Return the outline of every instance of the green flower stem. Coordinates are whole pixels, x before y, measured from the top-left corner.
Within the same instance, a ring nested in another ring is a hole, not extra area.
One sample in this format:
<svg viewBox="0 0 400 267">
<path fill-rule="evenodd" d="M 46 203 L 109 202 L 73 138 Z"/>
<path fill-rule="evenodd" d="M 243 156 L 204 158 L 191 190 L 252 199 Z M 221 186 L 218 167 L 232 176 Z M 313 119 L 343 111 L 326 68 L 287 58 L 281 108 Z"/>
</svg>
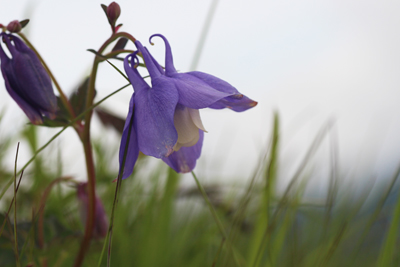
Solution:
<svg viewBox="0 0 400 267">
<path fill-rule="evenodd" d="M 106 60 L 107 59 L 111 59 L 119 55 L 119 54 L 126 53 L 130 54 L 134 52 L 134 50 L 130 50 L 123 49 L 119 50 L 112 51 L 108 53 L 103 56 L 103 59 L 99 60 L 102 62 Z"/>
<path fill-rule="evenodd" d="M 95 92 L 95 82 L 99 63 L 103 60 L 101 57 L 95 56 L 95 59 L 94 59 L 92 71 L 90 76 L 88 92 L 87 94 L 87 98 L 86 107 L 88 107 L 92 106 L 94 98 Z M 97 52 L 99 54 L 103 53 L 104 51 L 112 42 L 121 37 L 125 37 L 133 42 L 137 41 L 134 37 L 129 34 L 124 32 L 120 32 L 120 33 L 113 34 L 100 48 Z M 92 111 L 91 111 L 86 114 L 85 119 L 85 125 L 84 130 L 81 137 L 82 141 L 85 140 L 87 141 L 90 140 L 90 127 Z"/>
<path fill-rule="evenodd" d="M 86 252 L 89 247 L 93 231 L 94 226 L 95 214 L 95 180 L 95 168 L 94 163 L 91 143 L 90 141 L 90 136 L 88 136 L 89 139 L 87 140 L 82 139 L 85 155 L 85 161 L 87 169 L 88 183 L 88 211 L 86 223 L 85 228 L 85 232 L 77 258 L 76 258 L 74 266 L 81 266 L 83 262 Z"/>
<path fill-rule="evenodd" d="M 78 267 L 82 265 L 85 255 L 89 247 L 94 225 L 95 213 L 95 169 L 94 165 L 90 134 L 90 128 L 92 115 L 93 111 L 91 110 L 85 114 L 85 122 L 83 131 L 80 137 L 84 147 L 85 157 L 87 169 L 88 183 L 88 211 L 85 229 L 85 233 L 77 257 L 73 266 Z M 101 61 L 101 57 L 95 56 L 89 82 L 87 96 L 86 107 L 89 107 L 93 105 L 95 90 L 95 83 L 99 64 Z M 137 40 L 128 33 L 121 32 L 113 34 L 109 39 L 107 39 L 97 52 L 98 54 L 102 54 L 104 51 L 112 42 L 121 37 L 125 37 L 133 42 Z"/>
<path fill-rule="evenodd" d="M 60 98 L 64 106 L 65 106 L 69 113 L 73 120 L 76 116 L 76 115 L 71 104 L 61 88 L 61 87 L 51 71 L 39 53 L 35 48 L 29 41 L 23 33 L 19 32 L 18 34 L 24 41 L 35 53 L 36 54 L 49 75 L 55 86 L 60 96 Z M 78 123 L 80 127 L 75 129 L 79 132 L 79 128 L 83 127 L 79 121 L 76 123 Z"/>
</svg>

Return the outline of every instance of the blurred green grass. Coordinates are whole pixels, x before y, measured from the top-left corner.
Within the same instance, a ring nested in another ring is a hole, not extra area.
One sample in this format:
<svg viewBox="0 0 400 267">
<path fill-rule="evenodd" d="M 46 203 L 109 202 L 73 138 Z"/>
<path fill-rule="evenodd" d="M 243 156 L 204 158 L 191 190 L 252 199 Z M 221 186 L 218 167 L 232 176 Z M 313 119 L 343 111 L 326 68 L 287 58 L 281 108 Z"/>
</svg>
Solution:
<svg viewBox="0 0 400 267">
<path fill-rule="evenodd" d="M 282 193 L 276 192 L 279 148 L 279 117 L 275 114 L 269 146 L 247 185 L 243 186 L 216 183 L 203 186 L 211 206 L 207 206 L 198 188 L 185 186 L 180 183 L 180 176 L 160 162 L 158 166 L 146 172 L 141 170 L 150 168 L 146 157 L 141 156 L 132 176 L 122 182 L 114 223 L 111 257 L 111 266 L 314 266 L 400 266 L 400 258 L 397 254 L 399 236 L 398 232 L 399 208 L 397 179 L 399 172 L 395 173 L 387 185 L 383 185 L 372 194 L 373 186 L 366 186 L 358 193 L 344 190 L 345 186 L 337 182 L 337 166 L 333 163 L 330 187 L 326 198 L 318 202 L 305 202 L 304 193 L 307 183 L 306 165 L 312 163 L 312 157 L 330 128 L 329 124 L 322 128 L 286 190 Z M 83 235 L 83 227 L 75 188 L 70 180 L 60 180 L 48 186 L 63 174 L 63 164 L 59 158 L 49 160 L 39 154 L 22 177 L 22 182 L 17 194 L 17 222 L 18 256 L 22 266 L 72 266 Z M 97 140 L 94 144 L 97 166 L 97 192 L 110 216 L 116 183 L 111 183 L 117 175 L 109 163 L 111 158 L 116 156 L 117 148 L 109 148 Z M 0 266 L 16 266 L 16 260 L 13 217 L 15 211 L 6 214 L 13 197 L 12 187 L 2 198 L 0 221 L 4 226 L 0 239 Z M 106 266 L 107 253 L 100 259 L 105 239 L 98 238 L 93 240 L 83 266 L 99 266 Z M 32 153 L 38 149 L 36 129 L 28 125 L 21 134 L 30 146 Z M 13 175 L 13 168 L 4 164 L 4 155 L 0 152 L 0 182 L 3 187 Z M 2 138 L 0 145 L 4 150 L 11 145 L 11 138 Z M 42 223 L 39 216 L 40 204 L 45 199 Z M 222 232 L 209 209 L 215 210 L 217 219 L 223 227 Z M 43 198 L 46 190 L 50 190 L 47 198 Z M 142 177 L 144 173 L 150 173 L 147 177 Z"/>
</svg>

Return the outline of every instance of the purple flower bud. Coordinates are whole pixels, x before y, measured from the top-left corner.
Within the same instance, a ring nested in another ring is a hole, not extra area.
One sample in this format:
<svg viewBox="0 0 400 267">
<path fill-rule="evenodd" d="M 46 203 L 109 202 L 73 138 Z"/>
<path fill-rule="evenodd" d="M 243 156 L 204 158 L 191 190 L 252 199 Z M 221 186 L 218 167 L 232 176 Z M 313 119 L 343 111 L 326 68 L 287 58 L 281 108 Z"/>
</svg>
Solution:
<svg viewBox="0 0 400 267">
<path fill-rule="evenodd" d="M 8 31 L 13 33 L 17 33 L 21 31 L 22 27 L 19 21 L 15 20 L 13 21 L 12 21 L 8 24 L 7 29 Z"/>
<path fill-rule="evenodd" d="M 53 91 L 51 80 L 49 76 L 34 51 L 29 48 L 23 41 L 16 36 L 4 33 L 0 33 L 0 39 L 6 44 L 0 45 L 0 52 L 1 70 L 7 91 L 25 113 L 29 119 L 34 124 L 39 124 L 43 123 L 43 115 L 53 119 L 57 110 L 57 99 Z M 3 50 L 3 46 L 7 47 L 12 57 L 10 59 Z"/>
<path fill-rule="evenodd" d="M 108 227 L 108 222 L 107 218 L 106 213 L 102 204 L 102 203 L 98 197 L 96 197 L 95 202 L 95 217 L 94 222 L 95 222 L 93 230 L 93 238 L 103 238 L 107 235 Z M 86 219 L 87 217 L 89 204 L 88 199 L 89 198 L 87 190 L 87 183 L 80 183 L 77 187 L 77 194 L 81 209 L 81 217 L 84 224 L 86 223 Z"/>
<path fill-rule="evenodd" d="M 115 27 L 116 22 L 120 15 L 121 11 L 119 4 L 115 3 L 117 2 L 113 2 L 108 6 L 106 11 L 109 22 L 112 27 Z"/>
</svg>

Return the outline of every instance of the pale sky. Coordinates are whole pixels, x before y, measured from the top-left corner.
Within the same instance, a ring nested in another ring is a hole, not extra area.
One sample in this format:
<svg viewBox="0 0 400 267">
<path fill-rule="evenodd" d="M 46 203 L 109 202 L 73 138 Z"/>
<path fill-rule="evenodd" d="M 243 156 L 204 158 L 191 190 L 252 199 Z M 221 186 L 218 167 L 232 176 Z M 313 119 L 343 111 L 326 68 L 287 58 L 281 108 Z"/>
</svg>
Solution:
<svg viewBox="0 0 400 267">
<path fill-rule="evenodd" d="M 264 153 L 271 130 L 273 111 L 279 112 L 281 120 L 280 176 L 283 181 L 290 178 L 319 130 L 330 118 L 336 121 L 333 132 L 337 132 L 340 170 L 344 177 L 351 178 L 367 173 L 381 178 L 390 176 L 400 162 L 400 33 L 400 1 L 300 1 L 220 0 L 204 48 L 197 70 L 209 73 L 228 81 L 242 93 L 259 102 L 256 108 L 240 114 L 227 110 L 205 110 L 201 112 L 204 125 L 208 131 L 197 171 L 209 180 L 217 176 L 238 181 L 250 176 L 257 160 Z M 107 21 L 100 5 L 101 1 L 10 1 L 0 0 L 0 23 L 6 24 L 12 20 L 32 19 L 25 31 L 52 69 L 65 91 L 69 92 L 89 70 L 93 57 L 86 49 L 97 49 L 109 34 Z M 164 47 L 161 40 L 155 40 L 155 46 L 148 45 L 148 36 L 159 32 L 170 40 L 176 68 L 183 72 L 188 71 L 211 1 L 159 0 L 119 1 L 122 11 L 119 22 L 124 24 L 122 30 L 129 32 L 147 46 L 161 64 L 164 60 Z M 124 79 L 105 63 L 101 68 L 97 85 L 98 99 L 125 84 Z M 6 93 L 3 80 L 0 84 L 0 107 L 7 107 L 5 121 L 19 128 L 25 125 L 24 115 Z M 330 138 L 324 141 L 310 172 L 314 174 L 316 184 L 323 184 L 328 175 Z M 119 115 L 126 116 L 129 98 L 133 90 L 129 88 L 108 101 L 104 106 Z M 71 165 L 71 173 L 83 178 L 82 167 L 76 156 L 65 156 Z M 117 135 L 110 133 L 107 141 L 118 143 Z M 78 141 L 73 137 L 65 137 L 66 140 Z"/>
</svg>

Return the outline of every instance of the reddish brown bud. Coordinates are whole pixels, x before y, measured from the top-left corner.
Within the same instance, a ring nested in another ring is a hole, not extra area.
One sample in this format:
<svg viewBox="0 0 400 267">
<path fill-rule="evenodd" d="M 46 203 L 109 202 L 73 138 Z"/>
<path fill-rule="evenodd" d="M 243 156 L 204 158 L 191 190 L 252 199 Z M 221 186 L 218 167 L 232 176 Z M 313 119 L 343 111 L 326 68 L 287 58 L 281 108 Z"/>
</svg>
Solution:
<svg viewBox="0 0 400 267">
<path fill-rule="evenodd" d="M 106 11 L 107 15 L 110 25 L 114 27 L 118 18 L 119 18 L 121 11 L 119 4 L 115 3 L 117 2 L 113 2 L 108 6 Z"/>
<path fill-rule="evenodd" d="M 15 20 L 13 21 L 12 21 L 7 25 L 7 29 L 8 31 L 13 33 L 17 33 L 21 31 L 22 27 L 19 21 Z"/>
</svg>

